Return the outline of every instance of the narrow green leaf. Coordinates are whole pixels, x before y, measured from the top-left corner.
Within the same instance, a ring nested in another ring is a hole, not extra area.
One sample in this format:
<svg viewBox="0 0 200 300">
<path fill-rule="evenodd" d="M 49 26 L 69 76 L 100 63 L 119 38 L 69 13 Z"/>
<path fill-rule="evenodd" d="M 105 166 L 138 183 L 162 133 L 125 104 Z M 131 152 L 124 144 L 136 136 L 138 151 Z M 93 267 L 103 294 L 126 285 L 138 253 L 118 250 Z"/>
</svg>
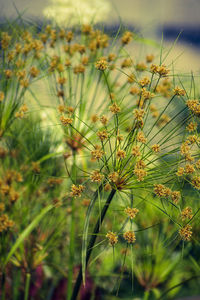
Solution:
<svg viewBox="0 0 200 300">
<path fill-rule="evenodd" d="M 6 258 L 4 264 L 4 268 L 8 262 L 17 249 L 22 243 L 26 237 L 30 234 L 47 212 L 48 212 L 55 206 L 51 205 L 48 205 L 50 206 L 45 207 L 41 212 L 29 225 L 20 235 L 13 246 L 12 247 L 9 252 Z"/>
</svg>

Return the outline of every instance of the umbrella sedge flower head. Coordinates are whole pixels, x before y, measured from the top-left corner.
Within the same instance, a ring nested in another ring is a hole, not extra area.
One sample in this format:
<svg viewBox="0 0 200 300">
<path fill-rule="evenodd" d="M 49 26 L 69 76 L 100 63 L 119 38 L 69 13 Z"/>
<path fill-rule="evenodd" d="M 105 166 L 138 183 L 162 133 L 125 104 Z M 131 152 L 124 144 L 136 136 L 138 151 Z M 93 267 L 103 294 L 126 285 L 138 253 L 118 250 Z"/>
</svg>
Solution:
<svg viewBox="0 0 200 300">
<path fill-rule="evenodd" d="M 160 76 L 163 77 L 167 76 L 169 72 L 169 68 L 168 70 L 165 65 L 160 65 L 162 66 L 159 66 L 157 71 Z"/>
<path fill-rule="evenodd" d="M 124 159 L 126 156 L 126 152 L 123 150 L 118 150 L 116 154 L 118 160 L 119 159 Z"/>
<path fill-rule="evenodd" d="M 78 65 L 74 67 L 74 74 L 80 74 L 85 72 L 85 66 L 84 65 L 80 63 L 79 65 L 78 63 Z"/>
<path fill-rule="evenodd" d="M 137 63 L 135 67 L 137 71 L 142 72 L 146 70 L 147 68 L 146 64 L 144 62 L 140 62 L 138 63 Z"/>
<path fill-rule="evenodd" d="M 141 155 L 140 151 L 140 147 L 138 146 L 134 146 L 132 149 L 132 154 L 135 158 L 136 157 Z"/>
<path fill-rule="evenodd" d="M 121 41 L 123 45 L 126 45 L 130 43 L 133 37 L 133 35 L 130 31 L 126 31 L 123 35 Z"/>
<path fill-rule="evenodd" d="M 192 132 L 196 130 L 197 128 L 197 123 L 195 122 L 190 122 L 187 126 L 186 128 L 188 132 Z"/>
<path fill-rule="evenodd" d="M 34 66 L 33 65 L 30 69 L 30 75 L 34 78 L 38 76 L 40 72 L 38 68 Z"/>
<path fill-rule="evenodd" d="M 108 118 L 104 115 L 103 115 L 100 117 L 100 121 L 105 127 L 108 123 Z"/>
<path fill-rule="evenodd" d="M 80 197 L 85 188 L 83 185 L 77 185 L 77 187 L 74 183 L 71 188 L 71 191 L 70 196 L 73 197 Z"/>
<path fill-rule="evenodd" d="M 108 239 L 110 245 L 113 246 L 116 244 L 117 244 L 118 240 L 118 238 L 116 234 L 117 233 L 115 233 L 111 231 L 110 231 L 106 234 L 106 238 Z"/>
<path fill-rule="evenodd" d="M 60 85 L 64 85 L 65 81 L 66 83 L 66 78 L 64 77 L 59 77 L 57 81 Z"/>
<path fill-rule="evenodd" d="M 144 87 L 150 84 L 150 81 L 148 77 L 144 77 L 143 79 L 139 80 L 139 84 L 143 87 Z"/>
<path fill-rule="evenodd" d="M 128 58 L 127 58 L 123 60 L 121 64 L 121 68 L 127 68 L 131 67 L 133 63 L 132 59 Z"/>
<path fill-rule="evenodd" d="M 116 54 L 114 53 L 110 53 L 108 56 L 108 61 L 110 62 L 115 60 L 116 58 Z"/>
<path fill-rule="evenodd" d="M 174 93 L 174 95 L 179 96 L 185 96 L 186 93 L 184 89 L 182 89 L 177 86 L 178 87 L 175 87 L 173 91 Z"/>
<path fill-rule="evenodd" d="M 144 145 L 147 141 L 147 139 L 145 137 L 143 132 L 141 130 L 137 135 L 136 139 L 138 140 L 136 141 L 143 143 Z"/>
<path fill-rule="evenodd" d="M 190 164 L 186 164 L 185 167 L 185 173 L 188 174 L 193 174 L 195 172 L 195 168 L 194 165 Z"/>
<path fill-rule="evenodd" d="M 138 183 L 139 182 L 144 181 L 144 177 L 148 176 L 147 175 L 147 171 L 146 171 L 143 169 L 142 169 L 135 167 L 134 169 L 134 173 L 137 178 Z"/>
<path fill-rule="evenodd" d="M 170 196 L 171 192 L 171 189 L 167 187 L 162 184 L 155 184 L 154 187 L 154 193 L 159 197 L 166 197 Z"/>
<path fill-rule="evenodd" d="M 183 167 L 179 167 L 176 173 L 177 176 L 179 177 L 183 176 L 185 171 Z"/>
<path fill-rule="evenodd" d="M 191 229 L 192 229 L 191 225 L 188 224 L 186 225 L 179 230 L 179 234 L 182 240 L 186 241 L 190 241 L 191 239 L 192 233 Z"/>
<path fill-rule="evenodd" d="M 131 219 L 135 218 L 137 214 L 139 211 L 137 208 L 133 208 L 127 207 L 127 209 L 126 207 L 124 211 L 130 218 Z"/>
<path fill-rule="evenodd" d="M 98 130 L 97 135 L 101 141 L 103 141 L 107 139 L 108 138 L 108 134 L 107 130 L 101 130 L 103 131 L 99 131 Z"/>
<path fill-rule="evenodd" d="M 153 152 L 157 153 L 160 152 L 160 145 L 156 144 L 153 144 L 155 145 L 151 145 L 153 146 L 151 147 L 153 151 Z"/>
<path fill-rule="evenodd" d="M 121 110 L 121 108 L 114 102 L 110 107 L 109 105 L 109 110 L 114 114 L 116 114 L 120 112 Z"/>
<path fill-rule="evenodd" d="M 178 203 L 181 197 L 181 195 L 179 191 L 172 191 L 170 195 L 173 202 L 176 204 Z"/>
<path fill-rule="evenodd" d="M 104 154 L 104 150 L 103 152 L 101 148 L 98 144 L 97 146 L 96 144 L 95 149 L 96 150 L 92 150 L 91 153 L 91 160 L 94 161 L 101 159 Z"/>
<path fill-rule="evenodd" d="M 7 214 L 2 214 L 0 217 L 0 233 L 4 231 L 6 231 L 10 229 L 14 226 L 14 222 L 11 220 L 9 218 Z"/>
<path fill-rule="evenodd" d="M 119 174 L 117 172 L 113 172 L 109 174 L 108 177 L 111 182 L 116 183 L 117 182 L 119 178 Z"/>
<path fill-rule="evenodd" d="M 196 189 L 200 190 L 200 176 L 194 176 L 192 179 L 192 184 Z"/>
<path fill-rule="evenodd" d="M 137 121 L 141 121 L 144 119 L 142 119 L 145 114 L 145 113 L 144 109 L 136 109 L 133 111 L 134 117 Z"/>
<path fill-rule="evenodd" d="M 60 118 L 61 123 L 65 126 L 70 125 L 72 124 L 73 120 L 72 118 L 66 117 L 63 116 L 63 114 Z"/>
<path fill-rule="evenodd" d="M 92 175 L 90 177 L 91 181 L 94 182 L 100 183 L 104 178 L 104 175 L 102 174 L 98 171 L 93 171 Z"/>
<path fill-rule="evenodd" d="M 143 87 L 141 90 L 141 94 L 143 99 L 146 100 L 153 98 L 155 95 L 149 91 L 145 90 L 147 89 Z"/>
<path fill-rule="evenodd" d="M 102 71 L 106 70 L 108 67 L 108 63 L 106 59 L 107 58 L 100 58 L 95 64 L 96 69 Z"/>
<path fill-rule="evenodd" d="M 59 105 L 58 108 L 59 113 L 64 113 L 66 110 L 66 106 L 64 105 Z"/>
<path fill-rule="evenodd" d="M 124 233 L 123 236 L 126 241 L 130 244 L 134 243 L 136 240 L 135 233 L 132 231 L 128 231 Z"/>
<path fill-rule="evenodd" d="M 146 61 L 147 63 L 151 63 L 154 59 L 154 55 L 152 54 L 150 54 L 146 56 Z"/>
<path fill-rule="evenodd" d="M 91 117 L 91 119 L 92 123 L 96 123 L 99 119 L 99 116 L 97 114 L 93 114 Z"/>
<path fill-rule="evenodd" d="M 193 215 L 192 212 L 192 208 L 190 207 L 185 207 L 187 208 L 183 209 L 180 216 L 182 221 L 185 221 L 187 219 L 192 219 Z"/>
<path fill-rule="evenodd" d="M 92 31 L 92 26 L 88 24 L 83 24 L 82 27 L 82 33 L 86 34 L 87 35 L 91 33 Z"/>
</svg>

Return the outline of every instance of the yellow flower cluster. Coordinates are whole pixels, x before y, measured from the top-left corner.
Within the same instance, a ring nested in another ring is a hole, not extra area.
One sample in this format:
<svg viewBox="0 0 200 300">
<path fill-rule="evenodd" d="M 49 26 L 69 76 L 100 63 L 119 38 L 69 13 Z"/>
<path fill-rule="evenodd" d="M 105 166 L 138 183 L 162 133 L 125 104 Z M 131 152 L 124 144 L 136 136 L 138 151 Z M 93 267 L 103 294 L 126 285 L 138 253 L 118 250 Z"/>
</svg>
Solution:
<svg viewBox="0 0 200 300">
<path fill-rule="evenodd" d="M 187 207 L 181 211 L 181 220 L 184 221 L 187 219 L 191 219 L 193 216 L 192 212 L 192 208 L 191 207 Z"/>
<path fill-rule="evenodd" d="M 92 182 L 93 182 L 102 183 L 100 182 L 104 179 L 104 175 L 102 174 L 98 171 L 93 171 L 92 175 L 90 177 Z"/>
<path fill-rule="evenodd" d="M 182 240 L 186 241 L 190 241 L 191 239 L 192 233 L 191 229 L 193 228 L 188 224 L 187 225 L 183 227 L 179 230 L 179 234 Z"/>
<path fill-rule="evenodd" d="M 71 188 L 71 191 L 70 196 L 73 197 L 80 197 L 85 188 L 83 185 L 78 185 L 77 187 L 74 183 Z"/>
<path fill-rule="evenodd" d="M 102 58 L 98 60 L 95 64 L 96 69 L 97 69 L 101 71 L 105 71 L 108 67 L 108 63 L 106 59 L 104 58 Z"/>
<path fill-rule="evenodd" d="M 116 234 L 116 233 L 110 231 L 106 234 L 106 238 L 108 238 L 109 242 L 110 245 L 113 246 L 116 244 L 117 244 L 118 240 L 118 238 Z"/>
<path fill-rule="evenodd" d="M 130 244 L 134 243 L 136 240 L 135 233 L 132 231 L 128 231 L 124 233 L 123 236 L 126 241 Z"/>
<path fill-rule="evenodd" d="M 117 159 L 124 159 L 126 156 L 126 152 L 123 150 L 118 150 L 116 154 Z"/>
<path fill-rule="evenodd" d="M 108 134 L 107 130 L 101 130 L 103 131 L 99 131 L 98 130 L 97 135 L 101 141 L 103 141 L 107 139 L 108 138 Z"/>
<path fill-rule="evenodd" d="M 72 118 L 66 117 L 63 116 L 63 114 L 60 118 L 61 123 L 65 126 L 70 125 L 72 124 L 73 120 Z"/>
<path fill-rule="evenodd" d="M 103 152 L 101 148 L 98 144 L 97 146 L 96 144 L 95 149 L 96 150 L 92 150 L 91 153 L 91 160 L 93 161 L 100 160 L 104 154 L 104 150 Z"/>
<path fill-rule="evenodd" d="M 131 219 L 135 218 L 137 214 L 139 211 L 137 208 L 133 208 L 127 207 L 124 211 L 130 218 Z"/>
<path fill-rule="evenodd" d="M 121 108 L 115 103 L 113 103 L 110 107 L 109 105 L 109 110 L 114 114 L 116 114 L 120 112 L 121 110 Z"/>
<path fill-rule="evenodd" d="M 117 182 L 119 178 L 119 174 L 117 172 L 113 172 L 109 174 L 108 177 L 111 182 L 116 183 Z"/>
<path fill-rule="evenodd" d="M 1 232 L 6 231 L 10 229 L 14 226 L 14 222 L 11 220 L 9 218 L 7 214 L 4 214 L 0 215 L 0 233 L 3 233 Z"/>
</svg>

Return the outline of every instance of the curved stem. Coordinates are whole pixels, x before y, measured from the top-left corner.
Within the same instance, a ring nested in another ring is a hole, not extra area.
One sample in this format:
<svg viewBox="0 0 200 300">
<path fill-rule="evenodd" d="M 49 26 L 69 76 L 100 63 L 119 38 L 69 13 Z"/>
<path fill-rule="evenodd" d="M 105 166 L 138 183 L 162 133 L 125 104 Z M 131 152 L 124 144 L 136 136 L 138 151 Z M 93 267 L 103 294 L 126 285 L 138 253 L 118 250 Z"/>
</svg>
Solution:
<svg viewBox="0 0 200 300">
<path fill-rule="evenodd" d="M 91 237 L 87 248 L 86 261 L 86 267 L 87 265 L 92 252 L 97 236 L 98 232 L 99 234 L 100 227 L 103 222 L 105 216 L 111 202 L 116 192 L 116 190 L 112 190 L 110 193 L 104 206 L 102 209 L 101 214 L 97 221 L 95 226 Z M 71 300 L 76 300 L 77 297 L 82 283 L 82 267 L 81 265 L 79 272 L 74 288 Z"/>
</svg>

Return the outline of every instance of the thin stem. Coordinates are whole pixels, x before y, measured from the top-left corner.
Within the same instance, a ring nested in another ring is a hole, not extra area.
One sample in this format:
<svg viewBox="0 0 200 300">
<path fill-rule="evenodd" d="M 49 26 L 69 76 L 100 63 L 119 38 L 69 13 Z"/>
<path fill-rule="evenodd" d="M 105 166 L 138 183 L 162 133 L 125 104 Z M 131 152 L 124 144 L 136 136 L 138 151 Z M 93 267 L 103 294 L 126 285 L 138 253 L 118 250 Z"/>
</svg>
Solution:
<svg viewBox="0 0 200 300">
<path fill-rule="evenodd" d="M 31 277 L 30 273 L 28 273 L 26 274 L 26 278 L 25 289 L 24 300 L 28 300 L 29 295 L 30 283 Z"/>
<path fill-rule="evenodd" d="M 70 300 L 72 292 L 73 271 L 74 262 L 74 258 L 75 240 L 75 204 L 74 199 L 72 196 L 71 203 L 71 207 L 72 211 L 71 212 L 70 236 L 69 255 L 69 267 L 68 276 L 67 295 L 67 300 Z M 76 182 L 76 154 L 77 153 L 73 152 L 73 157 L 72 176 L 73 182 L 77 183 Z"/>
<path fill-rule="evenodd" d="M 149 291 L 145 291 L 144 295 L 143 300 L 148 300 L 149 298 L 150 292 Z"/>
<path fill-rule="evenodd" d="M 86 268 L 90 258 L 97 236 L 98 232 L 99 234 L 100 227 L 103 222 L 105 216 L 111 202 L 116 192 L 116 190 L 112 190 L 109 195 L 105 204 L 103 208 L 102 207 L 101 215 L 98 219 L 93 231 L 92 235 L 89 242 L 87 249 L 86 260 Z M 81 286 L 83 277 L 82 276 L 82 267 L 81 265 L 79 272 L 74 288 L 71 300 L 76 300 Z"/>
</svg>

